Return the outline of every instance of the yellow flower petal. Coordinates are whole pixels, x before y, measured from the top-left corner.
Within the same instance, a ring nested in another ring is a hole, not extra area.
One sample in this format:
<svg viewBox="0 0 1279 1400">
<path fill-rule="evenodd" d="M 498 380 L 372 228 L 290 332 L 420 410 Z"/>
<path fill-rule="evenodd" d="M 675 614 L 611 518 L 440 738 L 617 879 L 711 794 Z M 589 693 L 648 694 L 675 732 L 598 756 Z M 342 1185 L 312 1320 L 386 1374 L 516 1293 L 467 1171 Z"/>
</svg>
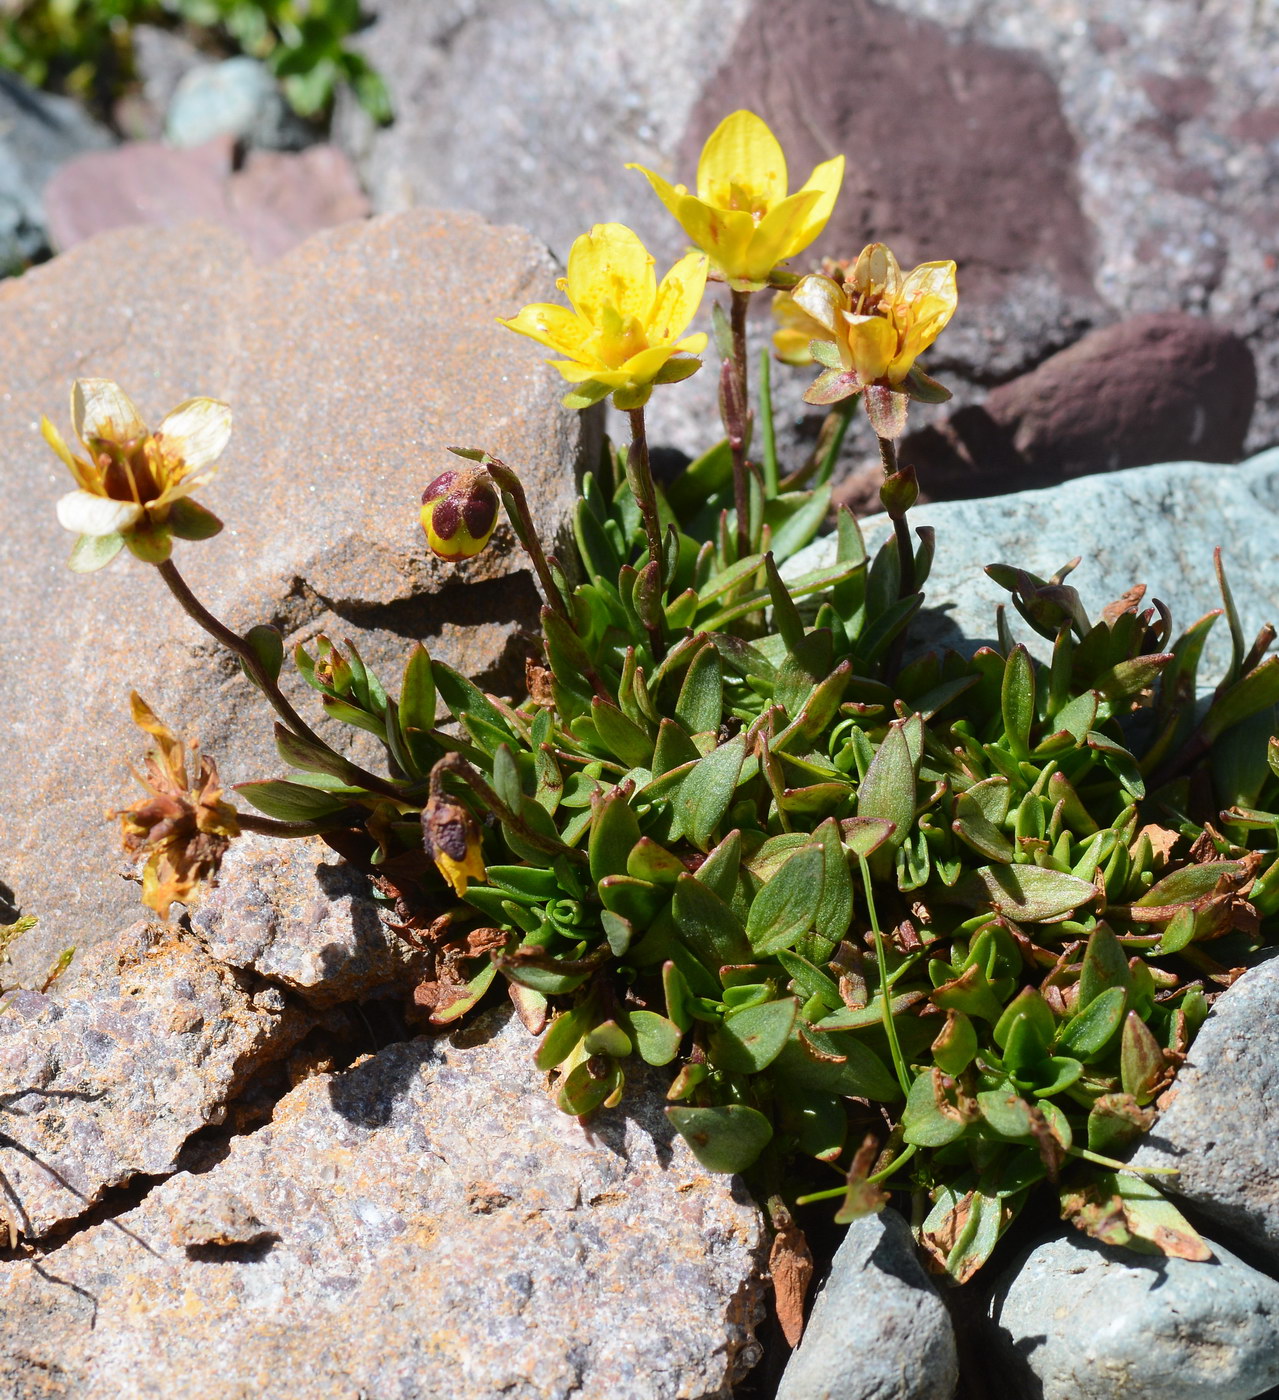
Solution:
<svg viewBox="0 0 1279 1400">
<path fill-rule="evenodd" d="M 71 453 L 56 426 L 46 416 L 41 416 L 41 432 L 47 443 L 69 469 L 80 487 L 91 491 L 99 484 L 100 474 L 93 471 L 89 464 L 81 461 Z"/>
<path fill-rule="evenodd" d="M 163 418 L 156 434 L 160 450 L 167 464 L 182 465 L 186 474 L 213 464 L 227 446 L 232 430 L 232 413 L 228 404 L 211 398 L 197 397 L 185 401 Z"/>
<path fill-rule="evenodd" d="M 912 301 L 928 296 L 938 297 L 948 305 L 952 314 L 957 302 L 956 264 L 952 261 L 939 261 L 917 265 L 902 281 L 901 298 Z"/>
<path fill-rule="evenodd" d="M 625 168 L 639 171 L 645 175 L 654 191 L 671 214 L 678 219 L 680 202 L 688 193 L 686 185 L 673 186 L 658 174 L 636 163 L 628 163 Z"/>
<path fill-rule="evenodd" d="M 849 303 L 847 295 L 841 286 L 832 279 L 821 274 L 811 274 L 802 278 L 789 295 L 796 306 L 831 337 L 835 336 L 843 314 L 848 310 Z"/>
<path fill-rule="evenodd" d="M 850 279 L 850 300 L 863 296 L 874 299 L 882 297 L 895 300 L 900 292 L 902 279 L 899 265 L 895 256 L 887 246 L 881 243 L 874 243 L 864 248 L 855 262 Z"/>
<path fill-rule="evenodd" d="M 708 335 L 704 332 L 697 332 L 690 336 L 686 336 L 675 342 L 671 348 L 677 352 L 699 356 L 706 347 L 708 340 Z"/>
<path fill-rule="evenodd" d="M 740 109 L 725 118 L 706 141 L 699 160 L 697 176 L 697 193 L 701 200 L 724 209 L 733 208 L 732 186 L 737 185 L 752 201 L 754 208 L 746 212 L 762 212 L 785 198 L 787 189 L 787 168 L 782 148 L 765 122 L 757 114 Z"/>
<path fill-rule="evenodd" d="M 618 370 L 626 375 L 626 382 L 635 385 L 652 382 L 665 363 L 669 360 L 674 352 L 674 346 L 669 343 L 648 348 L 630 357 Z"/>
<path fill-rule="evenodd" d="M 595 381 L 615 387 L 626 383 L 628 377 L 624 369 L 620 368 L 611 369 L 600 366 L 583 364 L 575 361 L 560 361 L 554 360 L 547 362 L 560 373 L 567 382 L 576 383 Z"/>
<path fill-rule="evenodd" d="M 535 303 L 524 307 L 515 317 L 508 319 L 498 318 L 508 329 L 524 335 L 560 354 L 583 360 L 595 358 L 586 347 L 593 333 L 590 325 L 568 308 L 548 303 Z"/>
<path fill-rule="evenodd" d="M 622 224 L 600 224 L 575 240 L 570 251 L 567 267 L 567 293 L 576 312 L 593 325 L 600 326 L 605 306 L 612 305 L 622 317 L 634 316 L 642 323 L 650 311 L 656 292 L 653 259 L 635 233 Z"/>
<path fill-rule="evenodd" d="M 803 230 L 802 241 L 797 243 L 792 252 L 797 252 L 810 245 L 823 231 L 829 219 L 841 187 L 846 161 L 842 154 L 822 163 L 816 166 L 801 191 L 818 191 L 819 197 L 809 211 L 807 224 Z"/>
<path fill-rule="evenodd" d="M 73 382 L 71 394 L 71 413 L 74 429 L 83 442 L 98 437 L 121 443 L 142 436 L 146 428 L 129 396 L 113 382 L 105 379 L 80 379 Z"/>
<path fill-rule="evenodd" d="M 785 363 L 798 367 L 813 364 L 813 358 L 809 348 L 812 336 L 794 328 L 782 328 L 774 332 L 772 339 L 775 353 Z"/>
<path fill-rule="evenodd" d="M 746 265 L 747 251 L 755 232 L 755 222 L 750 214 L 742 211 L 723 211 L 707 205 L 692 195 L 686 195 L 680 201 L 676 217 L 693 243 L 703 250 L 726 276 L 737 276 Z"/>
<path fill-rule="evenodd" d="M 821 196 L 819 191 L 812 190 L 799 192 L 783 200 L 767 213 L 756 228 L 748 250 L 745 275 L 752 280 L 766 282 L 773 268 L 803 248 L 802 236 L 812 209 Z"/>
<path fill-rule="evenodd" d="M 650 340 L 670 341 L 679 338 L 695 316 L 704 293 L 708 270 L 708 259 L 704 254 L 692 252 L 673 265 L 660 284 L 645 328 Z"/>
<path fill-rule="evenodd" d="M 889 320 L 876 316 L 854 316 L 846 314 L 848 348 L 852 359 L 852 366 L 864 384 L 883 377 L 897 349 L 897 333 Z"/>
<path fill-rule="evenodd" d="M 93 536 L 104 536 L 117 533 L 137 523 L 143 514 L 143 507 L 135 503 L 116 501 L 81 489 L 65 495 L 58 500 L 56 507 L 59 523 L 72 533 Z"/>
</svg>

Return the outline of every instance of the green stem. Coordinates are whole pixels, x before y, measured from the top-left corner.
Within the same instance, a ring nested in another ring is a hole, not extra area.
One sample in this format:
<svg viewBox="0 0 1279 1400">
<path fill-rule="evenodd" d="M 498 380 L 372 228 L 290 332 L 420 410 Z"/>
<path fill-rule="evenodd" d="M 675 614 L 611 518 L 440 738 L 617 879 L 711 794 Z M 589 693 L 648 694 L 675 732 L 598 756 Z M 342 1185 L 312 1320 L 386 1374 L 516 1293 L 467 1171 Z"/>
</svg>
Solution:
<svg viewBox="0 0 1279 1400">
<path fill-rule="evenodd" d="M 746 459 L 748 412 L 748 374 L 746 324 L 750 293 L 734 290 L 731 294 L 730 321 L 732 338 L 736 407 L 727 426 L 733 460 L 734 500 L 737 519 L 737 546 L 739 560 L 751 553 L 749 523 L 749 489 Z"/>
<path fill-rule="evenodd" d="M 555 580 L 535 527 L 522 485 L 516 472 L 499 460 L 485 454 L 482 463 L 501 492 L 508 517 L 519 540 L 532 562 L 548 604 L 567 621 L 571 622 L 565 601 Z"/>
<path fill-rule="evenodd" d="M 766 499 L 775 498 L 779 492 L 779 475 L 773 411 L 771 381 L 771 361 L 767 345 L 761 353 L 759 404 L 761 447 L 761 459 Z"/>
<path fill-rule="evenodd" d="M 170 559 L 155 566 L 176 600 L 197 624 L 236 655 L 289 729 L 296 735 L 320 747 L 349 764 L 350 775 L 362 786 L 398 801 L 403 801 L 403 793 L 387 781 L 350 762 L 328 744 L 305 722 L 282 692 L 275 677 L 271 675 L 252 646 L 208 611 L 195 596 Z"/>
<path fill-rule="evenodd" d="M 1113 1170 L 1136 1176 L 1153 1175 L 1179 1175 L 1182 1170 L 1178 1167 L 1139 1167 L 1098 1154 L 1087 1149 L 1072 1147 L 1066 1149 L 1067 1154 Z"/>
<path fill-rule="evenodd" d="M 905 511 L 890 511 L 899 554 L 899 598 L 903 599 L 916 592 L 916 575 L 913 545 Z M 881 460 L 886 478 L 897 474 L 898 468 L 895 446 L 891 439 L 879 437 L 878 442 Z"/>
<path fill-rule="evenodd" d="M 641 512 L 649 547 L 650 557 L 657 565 L 660 580 L 663 568 L 662 533 L 650 463 L 645 423 L 644 408 L 628 410 L 632 439 L 627 458 L 627 475 Z"/>
<path fill-rule="evenodd" d="M 909 1096 L 911 1084 L 900 1045 L 892 1012 L 883 936 L 878 921 L 873 895 L 869 868 L 865 856 L 859 853 L 858 858 L 872 931 L 874 937 L 881 989 L 881 1017 L 889 1044 L 895 1071 L 904 1095 Z"/>
</svg>

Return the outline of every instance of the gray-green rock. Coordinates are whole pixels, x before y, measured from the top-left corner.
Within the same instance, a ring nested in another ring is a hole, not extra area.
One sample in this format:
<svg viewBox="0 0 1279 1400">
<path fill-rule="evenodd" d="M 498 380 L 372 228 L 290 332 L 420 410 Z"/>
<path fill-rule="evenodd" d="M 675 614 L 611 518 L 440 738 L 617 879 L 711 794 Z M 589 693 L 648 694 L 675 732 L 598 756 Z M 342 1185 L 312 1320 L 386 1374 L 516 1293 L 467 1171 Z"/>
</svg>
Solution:
<svg viewBox="0 0 1279 1400">
<path fill-rule="evenodd" d="M 990 1309 L 995 1353 L 1009 1388 L 1001 1393 L 1048 1400 L 1248 1400 L 1279 1382 L 1279 1284 L 1213 1243 L 1214 1260 L 1205 1263 L 1146 1255 L 1108 1247 L 1074 1233 L 1037 1245 L 995 1283 Z"/>
<path fill-rule="evenodd" d="M 908 1225 L 898 1213 L 890 1210 L 852 1223 L 834 1258 L 831 1274 L 815 1301 L 800 1344 L 787 1365 L 776 1400 L 945 1400 L 953 1394 L 958 1376 L 956 1342 L 947 1309 L 919 1262 Z"/>
</svg>

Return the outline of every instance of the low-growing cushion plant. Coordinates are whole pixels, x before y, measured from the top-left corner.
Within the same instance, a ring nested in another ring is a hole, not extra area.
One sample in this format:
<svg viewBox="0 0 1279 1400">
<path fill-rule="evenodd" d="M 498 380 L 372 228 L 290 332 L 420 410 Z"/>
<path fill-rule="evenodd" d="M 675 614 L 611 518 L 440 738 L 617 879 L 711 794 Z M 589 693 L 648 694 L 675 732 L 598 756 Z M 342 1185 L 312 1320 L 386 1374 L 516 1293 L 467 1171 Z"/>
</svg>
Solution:
<svg viewBox="0 0 1279 1400">
<path fill-rule="evenodd" d="M 843 1221 L 911 1192 L 916 1236 L 936 1265 L 962 1281 L 979 1268 L 1033 1191 L 1056 1191 L 1063 1215 L 1097 1238 L 1199 1259 L 1209 1250 L 1151 1180 L 1123 1164 L 1216 996 L 1275 932 L 1279 901 L 1279 659 L 1243 637 L 1219 558 L 1223 607 L 1177 634 L 1167 608 L 1135 587 L 1092 620 L 1067 578 L 1077 559 L 1046 580 L 1003 560 L 988 568 L 1050 659 L 1032 656 L 1000 608 L 997 646 L 923 654 L 909 641 L 934 556 L 932 531 L 907 527 L 916 480 L 895 454 L 910 402 L 948 396 L 916 363 L 955 310 L 955 265 L 929 262 L 905 274 L 882 244 L 800 279 L 779 266 L 817 238 L 835 200 L 843 163 L 827 162 L 791 195 L 777 143 L 757 116 L 734 113 L 706 143 L 694 194 L 649 176 L 697 245 L 658 282 L 640 239 L 620 225 L 599 225 L 574 244 L 563 285 L 570 304 L 526 306 L 507 324 L 554 350 L 574 408 L 611 398 L 630 420 L 630 447 L 606 450 L 580 483 L 573 559 L 545 555 L 515 470 L 470 447 L 423 493 L 422 520 L 431 548 L 459 561 L 485 548 L 503 506 L 543 585 L 542 640 L 517 703 L 489 694 L 415 646 L 393 695 L 347 642 L 293 652 L 325 715 L 373 733 L 386 747 L 385 773 L 371 773 L 322 740 L 279 691 L 283 641 L 271 627 L 235 636 L 196 601 L 172 562 L 173 538 L 204 539 L 220 524 L 188 497 L 227 440 L 226 406 L 194 399 L 149 433 L 124 393 L 102 381 L 79 381 L 72 408 L 85 459 L 46 432 L 78 478 L 59 515 L 79 536 L 72 564 L 95 569 L 124 548 L 158 568 L 181 605 L 233 651 L 278 713 L 277 744 L 291 776 L 237 785 L 253 813 L 228 808 L 211 765 L 167 775 L 124 819 L 132 847 L 162 851 L 145 893 L 157 909 L 187 895 L 238 829 L 321 836 L 370 871 L 400 926 L 433 960 L 415 999 L 437 1026 L 456 1021 L 501 983 L 539 1043 L 533 1052 L 564 1112 L 584 1117 L 622 1104 L 636 1060 L 668 1070 L 669 1119 L 708 1170 L 742 1173 L 780 1224 L 796 1203 L 835 1198 Z M 707 336 L 688 333 L 709 276 L 729 285 L 729 314 L 713 311 L 726 439 L 659 488 L 649 467 L 643 408 L 654 389 L 695 373 Z M 806 398 L 831 408 L 815 452 L 787 471 L 777 458 L 766 355 L 756 414 L 749 409 L 745 317 L 751 295 L 776 291 L 781 357 L 820 368 Z M 833 563 L 807 568 L 795 556 L 831 521 L 831 479 L 846 427 L 861 404 L 880 443 L 890 533 L 872 557 L 850 513 L 835 514 Z M 1197 668 L 1208 631 L 1218 621 L 1231 632 L 1232 664 L 1213 691 L 1200 687 Z"/>
</svg>

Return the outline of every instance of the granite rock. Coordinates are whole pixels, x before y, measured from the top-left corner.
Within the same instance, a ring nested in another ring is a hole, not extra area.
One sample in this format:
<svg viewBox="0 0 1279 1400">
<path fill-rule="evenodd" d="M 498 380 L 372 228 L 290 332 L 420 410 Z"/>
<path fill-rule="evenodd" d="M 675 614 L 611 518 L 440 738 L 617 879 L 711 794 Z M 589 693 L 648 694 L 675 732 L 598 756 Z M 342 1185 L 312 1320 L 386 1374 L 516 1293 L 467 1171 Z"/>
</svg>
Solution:
<svg viewBox="0 0 1279 1400">
<path fill-rule="evenodd" d="M 271 262 L 318 231 L 366 216 L 370 210 L 348 158 L 334 146 L 315 145 L 297 153 L 251 150 L 240 168 L 234 167 L 232 138 L 222 135 L 195 149 L 181 149 L 155 142 L 140 141 L 74 158 L 60 167 L 45 189 L 45 203 L 50 239 L 61 252 L 105 230 L 139 224 L 177 225 L 199 219 L 220 225 L 242 236 L 258 262 Z"/>
<path fill-rule="evenodd" d="M 843 200 L 815 253 L 849 257 L 870 238 L 886 239 L 906 258 L 958 257 L 961 309 L 929 361 L 958 391 L 958 405 L 979 401 L 986 387 L 1017 377 L 1095 327 L 1147 312 L 1209 314 L 1246 340 L 1257 362 L 1260 395 L 1247 450 L 1279 441 L 1279 286 L 1273 274 L 1279 243 L 1279 16 L 1272 5 L 1215 0 L 1192 7 L 1168 0 L 892 0 L 739 0 L 717 5 L 668 0 L 583 7 L 571 0 L 453 0 L 425 7 L 410 0 L 370 0 L 374 23 L 357 40 L 387 80 L 398 120 L 380 132 L 349 98 L 339 103 L 336 136 L 356 158 L 377 209 L 402 208 L 413 202 L 461 204 L 528 225 L 563 258 L 573 237 L 598 220 L 631 222 L 662 262 L 678 253 L 682 235 L 624 163 L 637 160 L 687 184 L 702 140 L 723 115 L 742 104 L 760 111 L 783 139 L 793 175 L 837 151 L 851 156 Z M 649 433 L 652 442 L 699 452 L 714 428 L 674 407 L 680 395 L 657 395 Z M 503 76 L 482 102 L 474 101 L 477 74 Z"/>
<path fill-rule="evenodd" d="M 112 135 L 71 100 L 36 91 L 14 73 L 0 69 L 0 275 L 9 275 L 48 251 L 43 202 L 43 190 L 57 167 L 80 152 L 109 147 L 113 142 Z"/>
<path fill-rule="evenodd" d="M 1197 1206 L 1211 1219 L 1279 1262 L 1279 1088 L 1274 1067 L 1279 1063 L 1279 961 L 1273 958 L 1247 973 L 1216 1001 L 1174 1083 L 1160 1101 L 1160 1116 L 1132 1159 L 1142 1166 L 1178 1168 L 1168 1187 Z"/>
<path fill-rule="evenodd" d="M 274 988 L 262 988 L 214 961 L 195 941 L 163 925 L 140 922 L 95 947 L 81 962 L 78 989 L 70 996 L 20 992 L 9 1001 L 0 1023 L 0 1174 L 5 1186 L 5 1207 L 24 1238 L 40 1237 L 84 1214 L 111 1189 L 135 1178 L 173 1172 L 179 1152 L 194 1132 L 223 1120 L 226 1105 L 262 1067 L 285 1056 L 312 1024 Z"/>
<path fill-rule="evenodd" d="M 1219 545 L 1248 642 L 1266 620 L 1278 622 L 1279 564 L 1273 545 L 1279 525 L 1279 450 L 1272 449 L 1235 466 L 1187 462 L 1158 465 L 1074 480 L 1055 487 L 975 500 L 936 502 L 910 511 L 911 528 L 934 527 L 938 551 L 925 591 L 925 604 L 911 633 L 914 649 L 952 646 L 967 652 L 995 637 L 995 608 L 1010 596 L 983 573 L 987 563 L 1013 563 L 1045 578 L 1077 554 L 1084 560 L 1070 578 L 1091 617 L 1135 583 L 1146 583 L 1149 597 L 1161 597 L 1171 608 L 1177 633 L 1221 604 L 1213 566 L 1213 549 Z M 1221 676 L 1230 656 L 1230 639 L 1220 621 L 1209 635 L 1200 674 L 1205 681 Z M 790 577 L 834 560 L 834 537 L 823 537 L 788 562 L 785 571 Z M 1011 631 L 1038 657 L 1048 659 L 1052 647 L 1008 608 Z M 877 514 L 861 522 L 868 549 L 873 553 L 892 532 L 886 516 Z"/>
<path fill-rule="evenodd" d="M 1044 1400 L 1196 1400 L 1209 1394 L 1216 1400 L 1249 1400 L 1279 1382 L 1279 1284 L 1213 1242 L 1214 1259 L 1206 1263 L 1144 1255 L 1105 1246 L 1074 1233 L 1035 1246 L 995 1282 L 990 1309 L 993 1348 L 1005 1371 L 1005 1393 Z"/>
<path fill-rule="evenodd" d="M 522 683 L 525 628 L 535 625 L 539 603 L 530 569 L 504 525 L 487 551 L 465 566 L 444 565 L 426 550 L 416 515 L 421 490 L 449 461 L 446 444 L 480 442 L 519 470 L 544 539 L 560 542 L 572 509 L 575 468 L 595 450 L 596 420 L 560 409 L 552 371 L 519 350 L 495 317 L 551 291 L 550 261 L 524 232 L 487 225 L 478 216 L 413 212 L 329 230 L 262 269 L 237 237 L 208 226 L 121 229 L 100 236 L 0 287 L 0 434 L 7 443 L 8 528 L 0 539 L 7 593 L 0 607 L 1 699 L 12 739 L 0 757 L 0 783 L 9 796 L 0 819 L 0 876 L 12 901 L 43 921 L 15 951 L 19 972 L 43 968 L 52 949 L 89 941 L 136 910 L 136 890 L 116 878 L 116 834 L 101 815 L 136 796 L 126 765 L 141 758 L 142 740 L 127 718 L 130 687 L 179 731 L 197 733 L 227 784 L 281 772 L 265 705 L 219 648 L 178 610 L 155 571 L 127 557 L 87 578 L 66 570 L 69 537 L 56 524 L 52 507 L 71 482 L 39 435 L 41 411 L 67 430 L 67 391 L 74 375 L 102 375 L 125 385 L 151 423 L 190 394 L 209 394 L 232 403 L 236 425 L 218 477 L 201 497 L 227 524 L 221 536 L 176 549 L 176 563 L 205 604 L 236 629 L 273 621 L 292 643 L 350 636 L 394 693 L 414 639 L 490 689 Z M 371 737 L 321 719 L 320 730 L 363 760 L 378 762 Z M 306 715 L 318 715 L 313 695 L 288 666 L 282 682 Z"/>
<path fill-rule="evenodd" d="M 191 916 L 193 928 L 215 961 L 277 983 L 317 1007 L 360 999 L 406 975 L 407 946 L 384 925 L 363 874 L 340 858 L 317 837 L 285 841 L 247 833 L 231 844 L 216 886 L 203 897 Z"/>
<path fill-rule="evenodd" d="M 758 1355 L 752 1332 L 762 1286 L 762 1222 L 730 1178 L 705 1174 L 666 1123 L 660 1091 L 640 1075 L 627 1107 L 583 1125 L 557 1111 L 531 1062 L 532 1042 L 510 1010 L 493 1012 L 449 1038 L 394 1044 L 342 1073 L 311 1076 L 279 1101 L 270 1125 L 232 1140 L 226 1155 L 199 1178 L 181 1173 L 158 1186 L 135 1208 L 81 1232 L 44 1260 L 0 1264 L 0 1343 L 10 1388 L 53 1374 L 67 1399 L 155 1395 L 177 1400 L 269 1395 L 278 1400 L 361 1394 L 412 1399 L 441 1396 L 647 1400 L 723 1396 Z"/>
<path fill-rule="evenodd" d="M 802 1340 L 788 1364 L 777 1393 L 779 1400 L 951 1400 L 959 1376 L 955 1338 L 948 1311 L 918 1260 L 909 1227 L 901 1216 L 891 1210 L 853 1222 L 836 1252 L 829 1277 L 814 1303 Z"/>
</svg>

